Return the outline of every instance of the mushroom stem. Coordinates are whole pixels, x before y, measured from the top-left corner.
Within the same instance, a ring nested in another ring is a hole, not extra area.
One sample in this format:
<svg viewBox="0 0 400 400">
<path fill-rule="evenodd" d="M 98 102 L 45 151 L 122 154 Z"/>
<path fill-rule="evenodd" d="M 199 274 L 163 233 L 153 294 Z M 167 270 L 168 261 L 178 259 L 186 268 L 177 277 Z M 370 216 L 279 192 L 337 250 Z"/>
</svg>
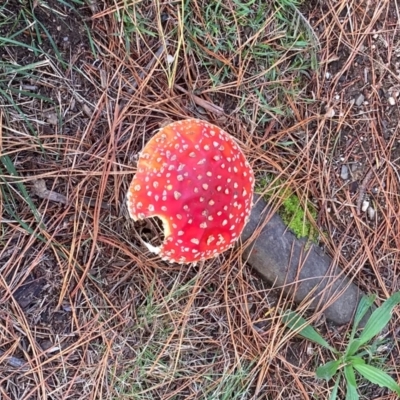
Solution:
<svg viewBox="0 0 400 400">
<path fill-rule="evenodd" d="M 161 247 L 158 247 L 154 246 L 149 243 L 143 241 L 143 243 L 147 248 L 150 252 L 157 254 L 159 254 L 161 249 L 159 248 Z"/>
</svg>

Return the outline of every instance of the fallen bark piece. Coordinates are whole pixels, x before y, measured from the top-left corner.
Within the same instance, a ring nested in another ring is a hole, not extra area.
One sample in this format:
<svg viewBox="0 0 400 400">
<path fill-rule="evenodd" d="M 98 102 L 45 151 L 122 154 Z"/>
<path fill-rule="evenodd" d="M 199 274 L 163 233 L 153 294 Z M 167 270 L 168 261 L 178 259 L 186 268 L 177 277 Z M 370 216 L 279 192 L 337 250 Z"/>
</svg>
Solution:
<svg viewBox="0 0 400 400">
<path fill-rule="evenodd" d="M 67 205 L 69 201 L 67 197 L 57 192 L 47 189 L 46 181 L 43 179 L 37 179 L 33 181 L 32 192 L 34 194 L 40 198 L 47 200 L 56 202 Z M 86 197 L 82 199 L 83 203 L 91 207 L 95 207 L 97 201 L 94 199 L 86 198 Z M 100 205 L 100 209 L 109 210 L 111 206 L 103 202 Z"/>
<path fill-rule="evenodd" d="M 25 360 L 12 356 L 6 355 L 5 351 L 0 350 L 0 365 L 3 361 L 4 362 L 13 368 L 18 368 L 24 371 L 28 371 L 27 363 Z"/>
<path fill-rule="evenodd" d="M 254 241 L 248 245 L 244 251 L 243 257 L 261 276 L 265 280 L 276 287 L 282 287 L 285 293 L 292 295 L 295 302 L 299 303 L 305 300 L 309 300 L 311 309 L 322 310 L 327 319 L 338 325 L 349 323 L 352 319 L 360 299 L 363 295 L 362 291 L 347 278 L 344 273 L 326 253 L 305 239 L 298 239 L 285 225 L 279 215 L 275 214 L 271 215 L 271 210 L 260 196 L 256 195 L 254 199 L 254 205 L 249 221 L 244 230 L 241 237 L 243 242 L 249 239 L 258 230 L 257 236 Z M 266 224 L 264 221 L 270 217 Z"/>
<path fill-rule="evenodd" d="M 43 199 L 45 199 L 56 202 L 64 204 L 68 204 L 68 200 L 67 197 L 54 191 L 50 190 L 47 189 L 46 183 L 44 179 L 38 179 L 33 182 L 33 193 L 39 197 Z"/>
</svg>

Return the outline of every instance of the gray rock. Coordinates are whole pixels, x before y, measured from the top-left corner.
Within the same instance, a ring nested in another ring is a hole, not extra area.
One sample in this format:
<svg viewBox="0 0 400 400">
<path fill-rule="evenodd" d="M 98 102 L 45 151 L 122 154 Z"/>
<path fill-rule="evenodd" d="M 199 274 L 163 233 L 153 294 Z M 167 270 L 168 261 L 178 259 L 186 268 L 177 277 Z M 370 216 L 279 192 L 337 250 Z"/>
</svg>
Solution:
<svg viewBox="0 0 400 400">
<path fill-rule="evenodd" d="M 360 298 L 363 294 L 359 288 L 351 282 L 333 260 L 319 248 L 303 239 L 297 239 L 295 235 L 290 232 L 277 214 L 272 214 L 270 209 L 261 197 L 256 195 L 254 200 L 255 202 L 250 219 L 242 235 L 242 241 L 246 241 L 252 237 L 255 232 L 254 241 L 250 242 L 244 251 L 243 258 L 253 268 L 258 272 L 261 277 L 272 285 L 283 288 L 285 294 L 293 296 L 294 300 L 299 303 L 305 299 L 309 300 L 310 308 L 316 310 L 322 310 L 327 319 L 338 325 L 346 324 L 352 320 Z M 269 220 L 265 223 L 267 216 Z"/>
</svg>

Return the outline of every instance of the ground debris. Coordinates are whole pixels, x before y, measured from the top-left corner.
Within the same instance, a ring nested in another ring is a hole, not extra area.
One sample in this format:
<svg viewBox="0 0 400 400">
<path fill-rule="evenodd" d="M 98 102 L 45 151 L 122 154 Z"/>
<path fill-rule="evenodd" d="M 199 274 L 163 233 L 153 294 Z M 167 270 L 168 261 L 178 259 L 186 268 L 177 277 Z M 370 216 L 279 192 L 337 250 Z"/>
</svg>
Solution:
<svg viewBox="0 0 400 400">
<path fill-rule="evenodd" d="M 355 103 L 357 106 L 361 106 L 363 103 L 365 99 L 365 96 L 362 94 L 360 94 L 357 98 L 355 102 Z"/>
<path fill-rule="evenodd" d="M 36 299 L 39 299 L 45 288 L 47 284 L 46 280 L 44 278 L 34 279 L 30 278 L 27 282 L 20 286 L 14 293 L 14 297 L 20 307 L 24 310 L 28 308 Z"/>
<path fill-rule="evenodd" d="M 33 186 L 33 190 L 34 194 L 43 199 L 44 199 L 64 204 L 68 204 L 68 201 L 67 197 L 54 191 L 50 190 L 47 189 L 45 180 L 43 179 L 37 179 L 36 181 L 35 179 Z"/>
<path fill-rule="evenodd" d="M 340 175 L 343 180 L 347 180 L 349 178 L 349 174 L 348 167 L 346 165 L 342 165 L 341 169 L 341 173 Z"/>
<path fill-rule="evenodd" d="M 190 94 L 191 97 L 194 103 L 201 107 L 202 107 L 210 112 L 218 115 L 222 115 L 224 114 L 224 110 L 220 107 L 205 100 L 191 93 L 179 85 L 175 84 L 175 88 L 182 92 L 186 94 Z"/>
<path fill-rule="evenodd" d="M 43 199 L 60 203 L 66 205 L 71 203 L 66 196 L 54 191 L 47 189 L 46 183 L 44 179 L 38 179 L 34 181 L 32 189 L 33 193 L 39 197 Z M 84 204 L 90 207 L 95 207 L 97 200 L 84 197 L 82 200 Z M 110 205 L 103 202 L 99 205 L 101 209 L 108 210 L 110 209 Z"/>
<path fill-rule="evenodd" d="M 27 362 L 22 359 L 17 357 L 7 355 L 4 351 L 0 350 L 0 364 L 3 362 L 14 368 L 20 368 L 24 370 L 24 371 L 28 370 L 26 363 Z"/>
</svg>

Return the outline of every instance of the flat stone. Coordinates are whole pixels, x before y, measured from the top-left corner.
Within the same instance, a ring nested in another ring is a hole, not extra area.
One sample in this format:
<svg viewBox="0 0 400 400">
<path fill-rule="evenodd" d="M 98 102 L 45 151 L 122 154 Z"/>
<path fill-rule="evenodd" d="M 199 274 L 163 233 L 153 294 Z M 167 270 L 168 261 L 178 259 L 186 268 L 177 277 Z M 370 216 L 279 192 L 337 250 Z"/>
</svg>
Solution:
<svg viewBox="0 0 400 400">
<path fill-rule="evenodd" d="M 279 215 L 273 213 L 259 194 L 254 196 L 254 205 L 250 219 L 242 235 L 242 243 L 247 242 L 242 258 L 267 282 L 272 285 L 280 288 L 296 302 L 299 303 L 306 299 L 310 309 L 321 310 L 328 320 L 338 325 L 346 324 L 352 320 L 360 299 L 363 294 L 361 290 L 349 280 L 335 261 L 316 246 L 303 239 L 299 239 L 289 231 Z"/>
</svg>

